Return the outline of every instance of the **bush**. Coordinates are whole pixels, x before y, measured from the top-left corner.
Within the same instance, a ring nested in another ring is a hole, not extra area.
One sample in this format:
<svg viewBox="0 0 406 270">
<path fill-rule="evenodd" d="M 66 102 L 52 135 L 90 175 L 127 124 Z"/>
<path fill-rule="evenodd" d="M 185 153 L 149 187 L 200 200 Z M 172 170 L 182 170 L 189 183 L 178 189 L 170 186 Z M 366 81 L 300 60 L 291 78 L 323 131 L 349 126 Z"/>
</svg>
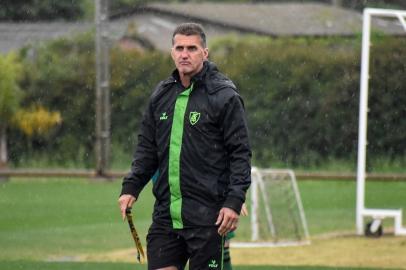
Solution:
<svg viewBox="0 0 406 270">
<path fill-rule="evenodd" d="M 328 160 L 354 161 L 357 149 L 360 58 L 359 40 L 331 38 L 325 39 L 297 39 L 285 38 L 275 39 L 252 37 L 239 38 L 230 37 L 216 41 L 211 48 L 210 56 L 218 65 L 236 84 L 245 101 L 248 118 L 255 165 L 264 166 L 283 163 L 287 166 L 316 166 Z M 38 49 L 34 60 L 27 58 L 25 65 L 26 74 L 21 87 L 26 93 L 24 103 L 43 105 L 53 111 L 60 111 L 63 121 L 59 129 L 45 138 L 27 138 L 15 131 L 9 139 L 21 142 L 10 147 L 12 159 L 16 162 L 35 153 L 45 153 L 54 161 L 64 162 L 74 160 L 89 167 L 93 165 L 94 120 L 94 44 L 92 35 L 84 35 L 71 40 L 58 40 Z M 370 108 L 368 136 L 369 140 L 368 157 L 376 159 L 388 157 L 393 160 L 404 160 L 406 145 L 404 138 L 406 131 L 405 115 L 406 83 L 404 76 L 406 69 L 406 45 L 404 39 L 399 38 L 379 37 L 374 39 L 371 61 Z M 118 48 L 112 48 L 111 55 L 112 142 L 114 147 L 125 148 L 121 150 L 114 149 L 113 153 L 132 153 L 140 120 L 149 96 L 155 85 L 169 75 L 173 67 L 169 54 L 155 51 L 123 51 Z"/>
<path fill-rule="evenodd" d="M 231 37 L 220 41 L 213 48 L 212 55 L 222 68 L 235 82 L 245 100 L 256 164 L 268 167 L 272 162 L 285 163 L 289 166 L 320 164 L 328 158 L 354 160 L 357 148 L 360 54 L 359 41 L 343 39 L 286 39 L 251 38 L 239 39 Z M 369 143 L 371 158 L 389 154 L 395 158 L 403 158 L 405 151 L 404 140 L 400 142 L 405 133 L 406 123 L 398 118 L 405 110 L 405 94 L 406 83 L 404 79 L 406 47 L 404 40 L 395 38 L 379 38 L 373 53 L 375 67 L 372 71 L 370 106 L 376 108 L 370 116 Z M 393 92 L 384 90 L 394 86 Z"/>
<path fill-rule="evenodd" d="M 44 138 L 28 138 L 13 130 L 13 138 L 20 138 L 20 143 L 11 145 L 11 157 L 16 164 L 23 157 L 26 161 L 29 156 L 46 154 L 53 163 L 65 164 L 73 161 L 85 167 L 91 167 L 94 163 L 93 145 L 95 140 L 95 79 L 94 40 L 92 35 L 86 34 L 69 40 L 63 39 L 50 42 L 45 46 L 36 49 L 36 59 L 26 58 L 25 67 L 25 76 L 21 87 L 26 91 L 24 105 L 32 104 L 45 105 L 53 111 L 59 111 L 63 120 L 58 130 Z M 148 52 L 144 53 L 134 50 L 126 52 L 114 47 L 111 51 L 111 71 L 112 141 L 117 142 L 116 145 L 124 145 L 130 154 L 133 150 L 135 137 L 145 104 L 156 83 L 169 74 L 171 67 L 169 56 L 165 56 L 158 52 Z M 21 53 L 26 54 L 28 49 Z"/>
</svg>

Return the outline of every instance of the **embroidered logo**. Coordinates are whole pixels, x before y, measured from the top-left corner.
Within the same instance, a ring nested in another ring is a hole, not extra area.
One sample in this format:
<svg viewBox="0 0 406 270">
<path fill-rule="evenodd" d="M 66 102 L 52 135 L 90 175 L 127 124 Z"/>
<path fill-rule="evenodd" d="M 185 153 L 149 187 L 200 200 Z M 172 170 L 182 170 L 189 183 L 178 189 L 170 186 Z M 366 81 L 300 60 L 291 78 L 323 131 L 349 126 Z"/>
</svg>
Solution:
<svg viewBox="0 0 406 270">
<path fill-rule="evenodd" d="M 198 112 L 190 112 L 189 118 L 191 126 L 192 125 L 194 125 L 199 121 L 200 117 L 200 113 Z"/>
<path fill-rule="evenodd" d="M 167 112 L 163 112 L 160 117 L 160 120 L 167 120 L 168 116 L 166 113 Z"/>
<path fill-rule="evenodd" d="M 217 268 L 218 266 L 218 262 L 217 264 L 216 260 L 211 260 L 211 261 L 208 265 L 209 268 Z"/>
</svg>

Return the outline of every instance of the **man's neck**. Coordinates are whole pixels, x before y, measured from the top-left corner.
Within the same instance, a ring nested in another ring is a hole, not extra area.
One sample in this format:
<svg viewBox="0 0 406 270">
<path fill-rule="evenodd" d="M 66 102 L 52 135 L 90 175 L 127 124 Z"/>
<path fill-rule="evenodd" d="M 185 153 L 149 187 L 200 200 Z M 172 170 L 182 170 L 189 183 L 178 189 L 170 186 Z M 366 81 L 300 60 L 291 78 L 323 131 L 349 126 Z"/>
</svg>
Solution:
<svg viewBox="0 0 406 270">
<path fill-rule="evenodd" d="M 203 63 L 202 65 L 198 71 L 194 73 L 190 74 L 187 74 L 179 72 L 179 76 L 181 83 L 185 88 L 190 86 L 191 80 L 195 75 L 202 71 L 203 67 Z"/>
<path fill-rule="evenodd" d="M 180 76 L 181 83 L 185 88 L 189 86 L 190 84 L 191 78 L 192 76 L 184 74 L 179 74 Z"/>
</svg>

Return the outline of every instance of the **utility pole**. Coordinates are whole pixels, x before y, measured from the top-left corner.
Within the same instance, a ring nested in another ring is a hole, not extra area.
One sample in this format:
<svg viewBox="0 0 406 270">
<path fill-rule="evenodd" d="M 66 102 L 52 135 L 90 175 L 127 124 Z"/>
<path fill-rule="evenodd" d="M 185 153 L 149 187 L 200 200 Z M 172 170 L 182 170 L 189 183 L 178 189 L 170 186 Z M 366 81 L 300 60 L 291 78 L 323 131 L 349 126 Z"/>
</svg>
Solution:
<svg viewBox="0 0 406 270">
<path fill-rule="evenodd" d="M 97 176 L 101 177 L 105 176 L 109 167 L 110 153 L 110 98 L 109 81 L 110 77 L 109 72 L 109 51 L 108 28 L 108 0 L 95 0 L 95 13 L 96 35 L 95 43 L 96 47 L 95 59 L 96 67 L 96 112 L 96 141 L 95 146 L 96 168 Z"/>
</svg>

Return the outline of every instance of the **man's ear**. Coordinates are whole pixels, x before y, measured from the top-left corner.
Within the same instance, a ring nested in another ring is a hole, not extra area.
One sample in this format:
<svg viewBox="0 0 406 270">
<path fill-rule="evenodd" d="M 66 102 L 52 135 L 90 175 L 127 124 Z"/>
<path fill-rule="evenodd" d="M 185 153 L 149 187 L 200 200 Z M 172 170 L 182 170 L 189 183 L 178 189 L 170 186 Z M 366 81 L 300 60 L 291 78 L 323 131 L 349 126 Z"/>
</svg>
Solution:
<svg viewBox="0 0 406 270">
<path fill-rule="evenodd" d="M 207 60 L 209 56 L 209 52 L 208 48 L 204 48 L 203 50 L 204 60 Z"/>
<path fill-rule="evenodd" d="M 171 56 L 174 61 L 175 59 L 174 52 L 174 48 L 172 46 L 171 51 Z"/>
</svg>

